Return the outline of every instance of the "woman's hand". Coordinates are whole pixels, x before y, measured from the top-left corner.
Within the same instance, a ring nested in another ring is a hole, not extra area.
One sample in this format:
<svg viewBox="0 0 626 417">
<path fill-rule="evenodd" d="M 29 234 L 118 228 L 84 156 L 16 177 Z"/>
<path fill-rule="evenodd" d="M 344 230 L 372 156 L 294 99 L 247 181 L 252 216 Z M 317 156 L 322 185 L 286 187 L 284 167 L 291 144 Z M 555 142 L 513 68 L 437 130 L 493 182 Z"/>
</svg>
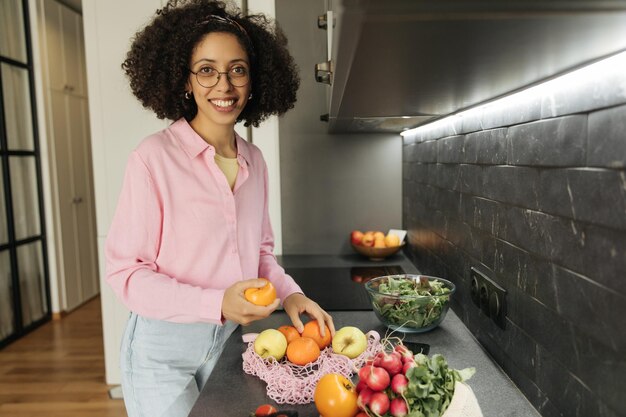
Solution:
<svg viewBox="0 0 626 417">
<path fill-rule="evenodd" d="M 300 293 L 294 293 L 287 297 L 283 302 L 283 307 L 285 311 L 290 318 L 295 328 L 301 333 L 304 328 L 302 321 L 300 319 L 300 314 L 305 313 L 312 319 L 317 319 L 322 337 L 328 329 L 333 337 L 335 333 L 335 330 L 332 317 L 320 307 L 317 303 Z"/>
<path fill-rule="evenodd" d="M 258 306 L 250 302 L 245 299 L 244 293 L 247 288 L 262 288 L 267 282 L 259 279 L 251 279 L 238 282 L 225 290 L 224 296 L 222 302 L 222 314 L 225 319 L 238 323 L 242 325 L 247 325 L 254 321 L 268 317 L 280 304 L 280 300 L 276 298 L 273 303 L 267 306 Z"/>
</svg>

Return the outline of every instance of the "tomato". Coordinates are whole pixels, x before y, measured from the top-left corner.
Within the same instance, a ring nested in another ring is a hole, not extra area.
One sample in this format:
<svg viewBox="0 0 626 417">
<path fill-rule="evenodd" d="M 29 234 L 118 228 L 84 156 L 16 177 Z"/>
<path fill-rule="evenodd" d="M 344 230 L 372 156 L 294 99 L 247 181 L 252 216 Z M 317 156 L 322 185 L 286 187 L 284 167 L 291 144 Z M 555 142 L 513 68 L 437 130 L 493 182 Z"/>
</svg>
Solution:
<svg viewBox="0 0 626 417">
<path fill-rule="evenodd" d="M 331 373 L 323 376 L 319 381 L 316 386 L 314 394 L 314 401 L 317 409 L 322 417 L 354 417 L 358 410 L 356 389 L 349 379 L 339 374 Z"/>
<path fill-rule="evenodd" d="M 268 416 L 278 411 L 276 408 L 271 405 L 267 404 L 266 404 L 259 406 L 256 410 L 254 414 L 255 417 L 259 417 Z"/>
<path fill-rule="evenodd" d="M 264 286 L 260 288 L 252 287 L 254 288 L 248 288 L 244 291 L 244 295 L 247 300 L 252 303 L 258 305 L 263 306 L 267 306 L 271 304 L 275 300 L 277 295 L 276 290 L 272 283 L 268 280 L 264 278 L 259 278 L 267 282 Z"/>
</svg>

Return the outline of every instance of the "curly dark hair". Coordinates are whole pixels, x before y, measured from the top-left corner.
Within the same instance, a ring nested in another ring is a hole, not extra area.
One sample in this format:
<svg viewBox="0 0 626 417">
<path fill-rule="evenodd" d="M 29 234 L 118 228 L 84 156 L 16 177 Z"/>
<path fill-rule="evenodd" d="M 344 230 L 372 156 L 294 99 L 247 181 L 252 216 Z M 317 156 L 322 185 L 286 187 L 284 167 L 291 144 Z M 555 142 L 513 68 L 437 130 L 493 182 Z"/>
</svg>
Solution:
<svg viewBox="0 0 626 417">
<path fill-rule="evenodd" d="M 170 0 L 165 7 L 159 10 L 153 20 L 136 35 L 122 67 L 129 79 L 132 91 L 145 108 L 153 110 L 160 119 L 176 120 L 183 117 L 189 121 L 195 117 L 197 110 L 196 101 L 184 99 L 185 85 L 189 76 L 189 64 L 193 50 L 206 34 L 212 32 L 226 32 L 234 34 L 245 49 L 250 59 L 253 95 L 239 116 L 238 121 L 243 120 L 245 126 L 257 126 L 270 115 L 281 115 L 294 106 L 297 91 L 300 82 L 297 67 L 287 48 L 287 38 L 279 27 L 262 14 L 244 16 L 236 6 L 215 0 Z M 227 19 L 213 18 L 217 16 Z"/>
</svg>

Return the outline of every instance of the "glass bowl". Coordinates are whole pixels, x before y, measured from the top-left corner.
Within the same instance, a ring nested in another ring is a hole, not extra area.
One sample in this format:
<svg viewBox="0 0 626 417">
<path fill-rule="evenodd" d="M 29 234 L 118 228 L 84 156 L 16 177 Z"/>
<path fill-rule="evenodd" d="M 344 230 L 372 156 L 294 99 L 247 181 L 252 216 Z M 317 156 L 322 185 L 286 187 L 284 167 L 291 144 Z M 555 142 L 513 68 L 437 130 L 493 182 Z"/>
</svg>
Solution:
<svg viewBox="0 0 626 417">
<path fill-rule="evenodd" d="M 450 296 L 455 292 L 456 286 L 451 282 L 441 278 L 422 275 L 403 274 L 377 277 L 367 282 L 365 287 L 370 297 L 374 312 L 381 322 L 391 329 L 406 333 L 420 333 L 432 330 L 442 322 L 449 308 Z"/>
</svg>

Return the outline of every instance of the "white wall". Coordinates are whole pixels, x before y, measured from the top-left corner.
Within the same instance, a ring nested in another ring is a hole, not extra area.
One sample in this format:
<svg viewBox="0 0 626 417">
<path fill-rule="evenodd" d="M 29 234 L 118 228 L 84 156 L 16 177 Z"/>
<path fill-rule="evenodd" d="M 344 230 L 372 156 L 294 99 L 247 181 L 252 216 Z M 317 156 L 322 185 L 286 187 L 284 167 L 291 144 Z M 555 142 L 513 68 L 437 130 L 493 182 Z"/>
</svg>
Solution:
<svg viewBox="0 0 626 417">
<path fill-rule="evenodd" d="M 274 252 L 277 256 L 283 253 L 282 230 L 281 197 L 280 165 L 279 142 L 279 128 L 278 117 L 272 116 L 265 121 L 257 128 L 252 128 L 252 139 L 254 144 L 259 147 L 262 151 L 268 167 L 268 174 L 270 195 L 269 210 L 270 217 L 274 233 L 275 245 Z M 257 13 L 262 13 L 269 17 L 275 18 L 275 0 L 248 0 L 248 11 L 250 14 Z"/>
<path fill-rule="evenodd" d="M 119 347 L 128 312 L 117 300 L 105 281 L 103 247 L 120 191 L 127 158 L 134 147 L 146 136 L 165 127 L 169 122 L 161 121 L 143 108 L 132 95 L 120 66 L 131 43 L 131 39 L 136 32 L 147 23 L 157 8 L 161 7 L 162 0 L 127 1 L 123 0 L 83 1 L 83 11 L 92 139 L 92 146 L 97 219 L 97 225 L 105 354 L 106 380 L 109 385 L 120 383 L 119 360 Z M 270 187 L 271 191 L 270 214 L 275 232 L 277 254 L 281 251 L 280 188 L 278 157 L 278 129 L 276 118 L 263 124 L 260 128 L 252 130 L 255 144 L 262 149 L 270 169 Z M 257 0 L 249 2 L 251 9 L 260 11 L 262 7 L 254 7 L 256 2 L 263 4 L 263 12 L 273 15 L 273 1 Z M 236 129 L 242 136 L 246 137 L 245 128 Z"/>
<path fill-rule="evenodd" d="M 119 349 L 123 330 L 128 314 L 127 310 L 116 299 L 112 291 L 105 282 L 103 251 L 104 242 L 116 205 L 128 156 L 141 139 L 167 125 L 142 108 L 132 95 L 120 66 L 130 45 L 130 39 L 135 33 L 161 5 L 161 0 L 126 1 L 122 0 L 83 1 L 83 12 L 90 109 L 95 196 L 96 200 L 98 246 L 105 353 L 106 379 L 108 384 L 120 383 L 119 360 Z"/>
</svg>

